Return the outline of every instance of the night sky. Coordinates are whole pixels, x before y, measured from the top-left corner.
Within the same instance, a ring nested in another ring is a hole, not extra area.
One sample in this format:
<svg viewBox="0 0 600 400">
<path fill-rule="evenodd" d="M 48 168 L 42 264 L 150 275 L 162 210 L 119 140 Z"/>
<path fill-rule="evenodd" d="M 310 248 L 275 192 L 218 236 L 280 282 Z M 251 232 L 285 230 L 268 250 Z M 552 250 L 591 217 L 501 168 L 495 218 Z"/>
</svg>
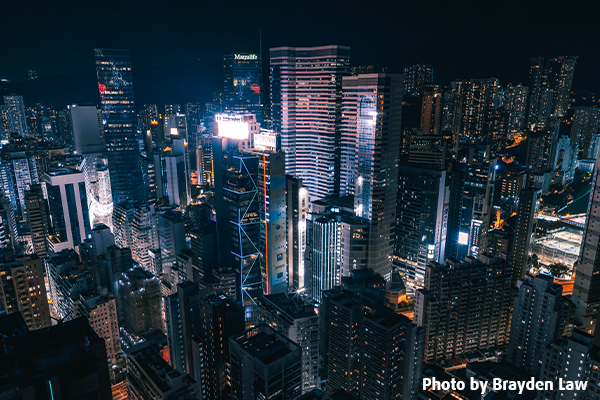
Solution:
<svg viewBox="0 0 600 400">
<path fill-rule="evenodd" d="M 268 59 L 268 47 L 281 45 L 304 46 L 339 44 L 352 46 L 352 65 L 373 64 L 379 69 L 386 66 L 389 72 L 400 72 L 403 64 L 415 62 L 430 62 L 434 64 L 434 81 L 444 85 L 457 78 L 499 77 L 502 83 L 526 83 L 530 56 L 579 55 L 573 89 L 600 92 L 600 34 L 598 1 L 572 1 L 551 2 L 529 1 L 387 1 L 334 2 L 311 0 L 299 2 L 233 1 L 63 2 L 37 2 L 9 1 L 2 4 L 2 39 L 0 43 L 0 77 L 16 82 L 26 80 L 28 68 L 36 70 L 40 78 L 36 84 L 15 84 L 10 89 L 49 98 L 53 96 L 68 101 L 97 101 L 97 88 L 93 85 L 94 75 L 93 47 L 131 48 L 137 102 L 181 102 L 208 99 L 211 93 L 222 88 L 222 55 L 229 52 L 259 51 L 259 29 L 262 29 L 263 58 Z"/>
</svg>

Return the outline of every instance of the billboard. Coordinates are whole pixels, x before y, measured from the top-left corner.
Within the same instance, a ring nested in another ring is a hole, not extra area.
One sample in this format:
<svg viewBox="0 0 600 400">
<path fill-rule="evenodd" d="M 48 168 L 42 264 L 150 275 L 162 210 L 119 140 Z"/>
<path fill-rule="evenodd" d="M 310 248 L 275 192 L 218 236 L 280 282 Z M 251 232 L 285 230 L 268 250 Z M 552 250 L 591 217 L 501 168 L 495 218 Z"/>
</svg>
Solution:
<svg viewBox="0 0 600 400">
<path fill-rule="evenodd" d="M 231 116 L 223 114 L 216 114 L 217 128 L 217 133 L 219 137 L 235 139 L 240 140 L 245 140 L 249 139 L 249 133 L 250 129 L 248 122 L 243 122 L 243 120 L 236 116 Z"/>
</svg>

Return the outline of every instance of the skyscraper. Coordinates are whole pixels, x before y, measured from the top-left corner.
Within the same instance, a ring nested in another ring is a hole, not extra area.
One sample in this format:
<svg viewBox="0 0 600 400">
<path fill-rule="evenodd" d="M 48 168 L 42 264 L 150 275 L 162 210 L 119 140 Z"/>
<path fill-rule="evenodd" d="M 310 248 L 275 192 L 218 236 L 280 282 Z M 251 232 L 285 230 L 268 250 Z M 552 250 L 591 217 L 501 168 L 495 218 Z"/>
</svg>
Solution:
<svg viewBox="0 0 600 400">
<path fill-rule="evenodd" d="M 306 220 L 309 204 L 307 188 L 302 184 L 302 180 L 287 175 L 286 185 L 287 205 L 287 232 L 288 286 L 290 290 L 300 290 L 304 288 L 305 284 L 305 273 L 304 254 L 306 247 Z"/>
<path fill-rule="evenodd" d="M 200 302 L 201 326 L 197 335 L 203 352 L 198 359 L 204 368 L 194 371 L 196 379 L 206 385 L 206 389 L 203 399 L 210 400 L 231 399 L 231 381 L 228 375 L 228 368 L 230 364 L 230 345 L 229 338 L 240 333 L 245 330 L 244 309 L 233 299 L 220 293 L 206 295 Z M 195 353 L 194 357 L 199 356 Z"/>
<path fill-rule="evenodd" d="M 57 253 L 65 249 L 74 248 L 84 242 L 91 233 L 90 221 L 87 204 L 84 174 L 76 170 L 65 168 L 51 168 L 46 170 L 44 177 L 48 194 L 49 213 L 51 222 L 51 235 L 48 242 L 50 250 Z"/>
<path fill-rule="evenodd" d="M 10 95 L 8 96 L 4 96 L 4 103 L 8 124 L 9 133 L 17 133 L 26 138 L 29 134 L 27 124 L 25 110 L 23 102 L 23 96 Z M 2 138 L 7 140 L 7 137 Z"/>
<path fill-rule="evenodd" d="M 600 168 L 599 161 L 597 158 L 594 172 L 587 211 L 587 220 L 584 232 L 579 259 L 576 264 L 575 279 L 572 295 L 573 301 L 576 305 L 575 319 L 574 322 L 576 326 L 588 333 L 593 335 L 595 332 L 600 305 L 600 225 L 596 222 L 600 217 L 600 209 L 597 208 L 600 203 L 600 179 L 599 174 Z M 600 338 L 600 334 L 595 336 Z"/>
<path fill-rule="evenodd" d="M 426 63 L 418 63 L 420 64 L 404 65 L 403 69 L 404 79 L 404 95 L 417 96 L 421 93 L 421 86 L 426 83 L 433 83 L 433 65 Z"/>
<path fill-rule="evenodd" d="M 514 230 L 514 242 L 511 256 L 513 267 L 513 283 L 522 278 L 527 271 L 529 254 L 535 233 L 539 208 L 542 194 L 540 189 L 530 188 L 526 188 L 520 191 L 519 202 Z"/>
<path fill-rule="evenodd" d="M 478 349 L 496 349 L 504 352 L 508 343 L 509 324 L 513 299 L 512 284 L 512 266 L 502 259 L 482 255 L 479 260 L 468 255 L 463 262 L 448 257 L 444 264 L 432 262 L 428 265 L 425 278 L 425 287 L 415 294 L 415 307 L 414 322 L 425 329 L 424 361 L 434 361 L 454 358 Z"/>
<path fill-rule="evenodd" d="M 317 387 L 319 383 L 318 369 L 319 347 L 319 319 L 314 310 L 314 306 L 304 302 L 299 296 L 291 297 L 284 293 L 261 296 L 259 306 L 260 320 L 296 342 L 302 349 L 302 393 L 305 393 Z"/>
<path fill-rule="evenodd" d="M 227 111 L 242 112 L 248 112 L 256 115 L 257 121 L 262 122 L 263 118 L 263 114 L 261 98 L 262 94 L 262 58 L 261 54 L 247 53 L 235 53 L 223 55 L 224 67 L 224 85 L 225 107 Z"/>
<path fill-rule="evenodd" d="M 553 58 L 545 59 L 542 57 L 533 57 L 531 60 L 529 76 L 529 102 L 527 124 L 528 130 L 537 124 L 545 124 L 550 116 L 562 117 L 566 115 L 570 96 L 573 77 L 577 56 L 561 56 Z"/>
<path fill-rule="evenodd" d="M 509 343 L 507 354 L 507 359 L 516 366 L 524 369 L 536 376 L 540 376 L 546 346 L 558 339 L 565 333 L 565 329 L 569 323 L 569 308 L 573 309 L 572 303 L 566 298 L 562 296 L 562 286 L 554 282 L 552 277 L 540 274 L 534 277 L 527 274 L 524 280 L 519 282 L 518 295 L 514 301 Z"/>
<path fill-rule="evenodd" d="M 386 279 L 390 279 L 394 238 L 393 230 L 396 210 L 394 202 L 397 192 L 398 165 L 400 152 L 402 104 L 402 76 L 389 74 L 367 74 L 343 78 L 343 100 L 342 169 L 341 193 L 354 193 L 354 211 L 357 217 L 370 223 L 370 231 L 368 249 L 369 266 Z"/>
<path fill-rule="evenodd" d="M 273 398 L 279 393 L 282 399 L 296 399 L 301 393 L 301 364 L 302 352 L 300 346 L 282 334 L 265 324 L 262 324 L 236 335 L 230 337 L 230 377 L 232 392 L 231 400 L 252 400 L 262 398 Z"/>
<path fill-rule="evenodd" d="M 424 135 L 441 135 L 442 107 L 442 94 L 438 85 L 428 84 L 422 86 L 422 92 L 423 92 L 421 108 L 421 118 L 420 129 L 423 131 Z"/>
<path fill-rule="evenodd" d="M 129 50 L 105 49 L 95 49 L 95 56 L 99 90 L 102 103 L 102 115 L 104 122 L 105 139 L 107 148 L 114 202 L 119 203 L 131 199 L 143 201 L 142 180 L 139 146 L 136 129 L 137 119 L 135 109 L 131 62 Z"/>
<path fill-rule="evenodd" d="M 350 74 L 350 48 L 345 46 L 323 46 L 321 47 L 280 47 L 270 49 L 271 77 L 271 102 L 273 122 L 273 129 L 281 134 L 282 149 L 286 154 L 286 173 L 302 179 L 307 187 L 312 201 L 333 194 L 339 193 L 340 177 L 340 156 L 342 84 L 342 77 Z"/>
</svg>

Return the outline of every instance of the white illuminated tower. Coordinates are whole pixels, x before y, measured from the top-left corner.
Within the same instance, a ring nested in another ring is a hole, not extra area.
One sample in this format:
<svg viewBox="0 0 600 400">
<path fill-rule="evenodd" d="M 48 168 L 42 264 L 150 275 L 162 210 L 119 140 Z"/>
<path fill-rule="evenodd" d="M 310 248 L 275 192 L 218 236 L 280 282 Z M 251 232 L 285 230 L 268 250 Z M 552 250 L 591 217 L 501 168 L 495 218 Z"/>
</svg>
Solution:
<svg viewBox="0 0 600 400">
<path fill-rule="evenodd" d="M 270 49 L 271 78 L 271 94 L 273 129 L 281 134 L 282 149 L 286 154 L 286 173 L 302 179 L 304 185 L 308 187 L 311 201 L 335 194 L 340 194 L 340 156 L 342 85 L 342 77 L 350 74 L 350 47 L 332 45 L 317 47 L 279 47 Z"/>
</svg>

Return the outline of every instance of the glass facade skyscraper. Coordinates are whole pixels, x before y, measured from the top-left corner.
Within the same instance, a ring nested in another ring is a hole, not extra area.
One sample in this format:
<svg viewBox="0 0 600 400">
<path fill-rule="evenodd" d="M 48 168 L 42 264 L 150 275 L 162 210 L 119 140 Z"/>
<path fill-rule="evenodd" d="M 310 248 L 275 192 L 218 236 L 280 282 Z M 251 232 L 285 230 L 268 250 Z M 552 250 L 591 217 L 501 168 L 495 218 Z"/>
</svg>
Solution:
<svg viewBox="0 0 600 400">
<path fill-rule="evenodd" d="M 342 77 L 350 74 L 350 47 L 334 45 L 308 48 L 292 47 L 280 47 L 270 49 L 271 74 L 271 108 L 274 131 L 281 133 L 282 149 L 286 154 L 286 173 L 302 179 L 304 185 L 308 187 L 311 202 L 339 192 L 340 178 L 340 161 Z"/>
<path fill-rule="evenodd" d="M 260 54 L 244 53 L 236 53 L 232 54 L 224 55 L 224 84 L 225 108 L 229 111 L 249 112 L 256 115 L 257 121 L 262 122 L 263 114 L 261 101 L 262 71 L 262 58 Z"/>
<path fill-rule="evenodd" d="M 137 117 L 135 109 L 131 62 L 129 50 L 113 49 L 95 49 L 95 55 L 98 84 L 102 105 L 102 114 L 109 165 L 114 202 L 118 203 L 128 200 L 134 200 L 143 201 L 142 178 L 139 147 L 136 130 L 137 126 Z"/>
</svg>

